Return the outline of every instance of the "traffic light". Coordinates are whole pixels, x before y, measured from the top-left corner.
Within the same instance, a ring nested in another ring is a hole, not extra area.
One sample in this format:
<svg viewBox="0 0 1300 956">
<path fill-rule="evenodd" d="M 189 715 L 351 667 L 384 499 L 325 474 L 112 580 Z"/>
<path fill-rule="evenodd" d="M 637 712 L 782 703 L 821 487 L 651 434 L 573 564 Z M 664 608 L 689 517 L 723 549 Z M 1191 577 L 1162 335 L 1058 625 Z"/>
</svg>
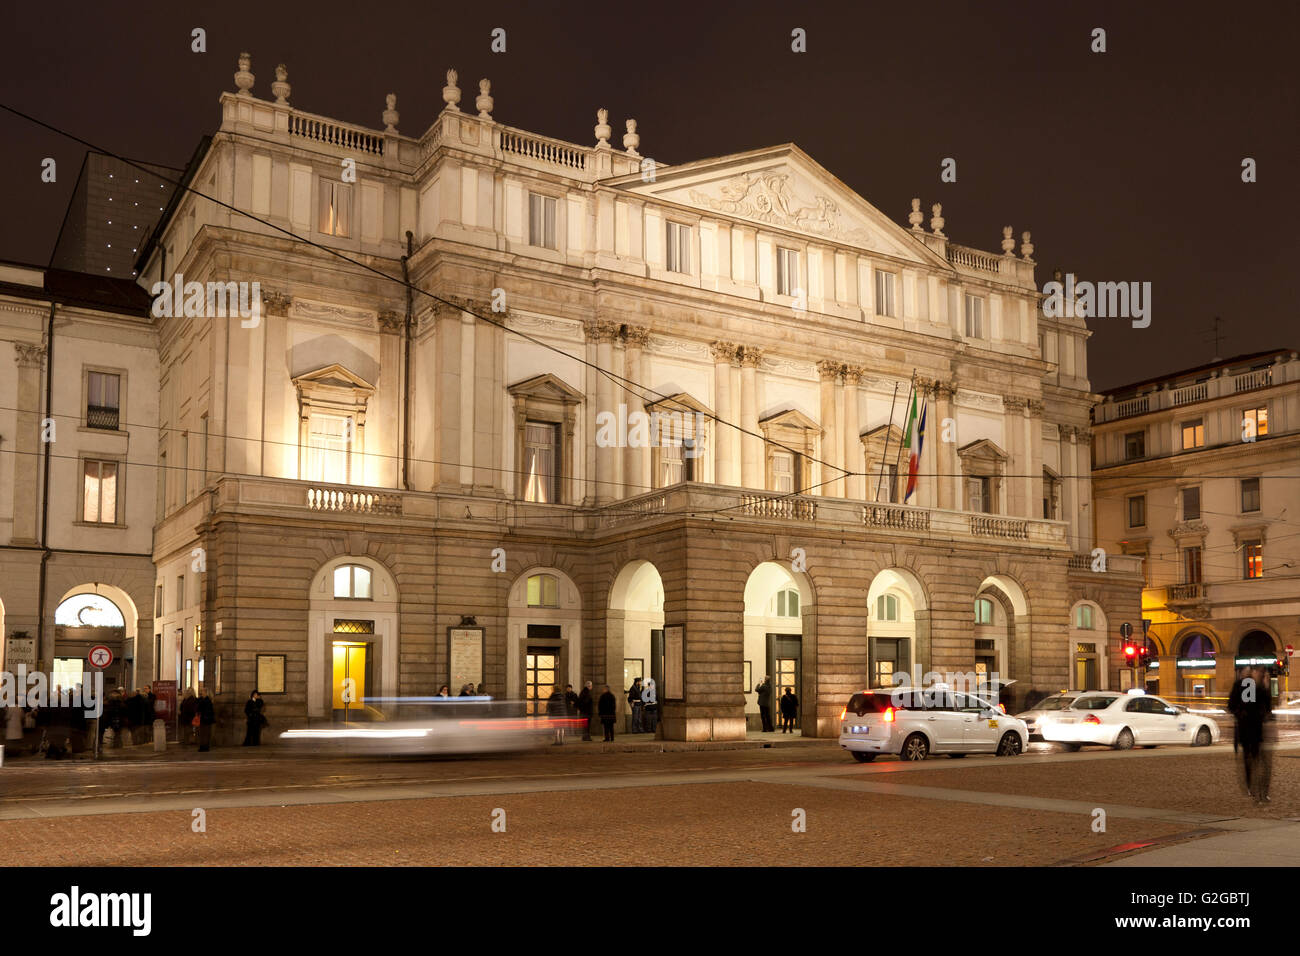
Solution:
<svg viewBox="0 0 1300 956">
<path fill-rule="evenodd" d="M 1137 653 L 1137 648 L 1132 645 L 1125 645 L 1124 652 L 1126 659 L 1130 664 L 1134 661 Z"/>
</svg>

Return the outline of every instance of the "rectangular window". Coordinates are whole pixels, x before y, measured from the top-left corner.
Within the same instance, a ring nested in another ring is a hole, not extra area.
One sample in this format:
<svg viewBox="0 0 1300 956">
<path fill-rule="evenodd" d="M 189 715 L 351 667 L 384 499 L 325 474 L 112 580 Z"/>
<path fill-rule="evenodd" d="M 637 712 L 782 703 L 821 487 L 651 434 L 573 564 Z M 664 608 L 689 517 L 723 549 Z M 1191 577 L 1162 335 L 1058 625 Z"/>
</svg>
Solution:
<svg viewBox="0 0 1300 956">
<path fill-rule="evenodd" d="M 1145 433 L 1141 431 L 1125 434 L 1125 460 L 1133 460 L 1145 457 Z"/>
<path fill-rule="evenodd" d="M 1241 509 L 1242 513 L 1251 512 L 1257 512 L 1261 510 L 1261 487 L 1259 478 L 1241 479 Z"/>
<path fill-rule="evenodd" d="M 557 203 L 556 198 L 529 193 L 529 245 L 555 250 L 558 248 L 556 238 L 556 215 Z"/>
<path fill-rule="evenodd" d="M 1204 447 L 1204 427 L 1202 419 L 1196 419 L 1183 423 L 1182 428 L 1182 448 L 1185 450 Z"/>
<path fill-rule="evenodd" d="M 1141 528 L 1145 526 L 1146 522 L 1146 502 L 1145 495 L 1128 497 L 1128 528 Z"/>
<path fill-rule="evenodd" d="M 177 581 L 175 595 L 175 606 L 174 611 L 180 611 L 186 606 L 185 583 L 185 579 L 184 575 L 179 575 Z"/>
<path fill-rule="evenodd" d="M 1251 579 L 1261 578 L 1263 574 L 1262 559 L 1262 540 L 1247 540 L 1243 544 L 1244 579 Z"/>
<path fill-rule="evenodd" d="M 782 295 L 793 296 L 799 288 L 798 269 L 798 250 L 777 247 L 777 292 Z"/>
<path fill-rule="evenodd" d="M 120 396 L 120 375 L 98 372 L 87 372 L 87 398 L 86 421 L 87 427 L 111 430 L 117 430 L 119 426 Z"/>
<path fill-rule="evenodd" d="M 1202 580 L 1202 550 L 1199 546 L 1183 548 L 1183 556 L 1184 584 L 1199 584 Z"/>
<path fill-rule="evenodd" d="M 157 585 L 156 589 L 155 612 L 155 617 L 161 617 L 163 614 L 163 585 Z"/>
<path fill-rule="evenodd" d="M 1252 437 L 1264 436 L 1268 434 L 1268 411 L 1266 406 L 1246 410 L 1243 417 L 1243 436 Z"/>
<path fill-rule="evenodd" d="M 525 441 L 523 470 L 525 477 L 524 501 L 540 503 L 557 503 L 559 484 L 558 464 L 559 428 L 557 424 L 528 421 L 525 427 Z"/>
<path fill-rule="evenodd" d="M 894 503 L 898 503 L 899 497 L 898 464 L 885 464 L 875 470 L 871 477 L 871 490 L 876 501 Z"/>
<path fill-rule="evenodd" d="M 967 510 L 978 513 L 992 513 L 990 478 L 983 476 L 966 478 L 967 498 Z"/>
<path fill-rule="evenodd" d="M 782 451 L 776 451 L 772 453 L 771 464 L 773 491 L 780 493 L 796 493 L 799 489 L 799 471 L 798 456 L 790 452 Z"/>
<path fill-rule="evenodd" d="M 1182 499 L 1183 521 L 1199 520 L 1201 515 L 1200 502 L 1200 489 L 1198 485 L 1193 487 L 1186 487 L 1182 489 Z"/>
<path fill-rule="evenodd" d="M 690 264 L 691 226 L 668 221 L 666 236 L 666 262 L 667 270 L 673 272 L 687 274 L 691 272 Z"/>
<path fill-rule="evenodd" d="M 982 309 L 983 300 L 978 296 L 967 294 L 965 298 L 965 336 L 972 338 L 983 338 Z"/>
<path fill-rule="evenodd" d="M 346 483 L 350 480 L 349 467 L 352 421 L 351 417 L 313 413 L 310 418 L 308 429 L 308 443 L 305 480 L 335 483 Z"/>
<path fill-rule="evenodd" d="M 351 185 L 322 178 L 319 182 L 319 231 L 324 234 L 339 237 L 350 237 L 351 206 L 352 200 Z"/>
<path fill-rule="evenodd" d="M 892 317 L 896 316 L 895 297 L 895 274 L 876 270 L 875 275 L 875 304 L 877 314 Z"/>
<path fill-rule="evenodd" d="M 83 464 L 83 521 L 92 523 L 117 524 L 118 472 L 118 463 L 114 461 L 86 460 Z"/>
</svg>

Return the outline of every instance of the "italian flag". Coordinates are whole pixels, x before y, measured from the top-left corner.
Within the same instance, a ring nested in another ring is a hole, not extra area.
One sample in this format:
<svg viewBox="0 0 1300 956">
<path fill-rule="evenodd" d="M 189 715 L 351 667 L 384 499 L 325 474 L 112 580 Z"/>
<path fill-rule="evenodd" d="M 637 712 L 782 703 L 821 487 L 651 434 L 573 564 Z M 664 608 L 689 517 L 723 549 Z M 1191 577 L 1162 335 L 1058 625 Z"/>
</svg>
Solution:
<svg viewBox="0 0 1300 956">
<path fill-rule="evenodd" d="M 908 479 L 904 499 L 905 505 L 914 492 L 918 482 L 919 460 L 924 441 L 927 404 L 921 407 L 919 425 L 917 418 L 917 397 L 914 392 L 903 445 L 909 450 Z"/>
</svg>

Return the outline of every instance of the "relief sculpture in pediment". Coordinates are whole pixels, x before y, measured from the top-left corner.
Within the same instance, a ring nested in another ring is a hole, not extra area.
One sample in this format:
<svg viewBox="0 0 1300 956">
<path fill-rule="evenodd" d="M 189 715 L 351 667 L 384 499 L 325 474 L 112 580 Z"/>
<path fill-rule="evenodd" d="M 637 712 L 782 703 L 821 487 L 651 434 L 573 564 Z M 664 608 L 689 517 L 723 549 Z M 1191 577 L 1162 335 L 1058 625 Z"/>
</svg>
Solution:
<svg viewBox="0 0 1300 956">
<path fill-rule="evenodd" d="M 791 229 L 812 233 L 847 242 L 866 243 L 869 234 L 863 229 L 847 229 L 841 224 L 838 208 L 832 200 L 824 196 L 815 196 L 811 205 L 797 205 L 788 173 L 760 172 L 741 174 L 719 188 L 720 198 L 715 198 L 693 188 L 689 194 L 692 201 L 717 211 Z"/>
</svg>

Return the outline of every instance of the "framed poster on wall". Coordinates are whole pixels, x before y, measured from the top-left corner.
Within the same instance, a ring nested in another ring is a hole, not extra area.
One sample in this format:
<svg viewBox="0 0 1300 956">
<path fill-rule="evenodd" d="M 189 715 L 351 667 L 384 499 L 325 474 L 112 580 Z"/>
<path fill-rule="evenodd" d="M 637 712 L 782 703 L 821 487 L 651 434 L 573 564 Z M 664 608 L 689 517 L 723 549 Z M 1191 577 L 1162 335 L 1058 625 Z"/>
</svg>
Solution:
<svg viewBox="0 0 1300 956">
<path fill-rule="evenodd" d="M 483 683 L 483 665 L 485 628 L 476 626 L 454 626 L 448 628 L 449 689 L 452 696 L 458 695 L 460 688 L 471 682 L 476 688 Z"/>
<path fill-rule="evenodd" d="M 256 689 L 262 694 L 285 694 L 285 655 L 257 655 L 256 661 L 257 683 Z"/>
<path fill-rule="evenodd" d="M 660 692 L 661 700 L 681 701 L 684 696 L 684 625 L 677 625 L 664 627 L 664 685 Z"/>
<path fill-rule="evenodd" d="M 746 660 L 743 665 L 743 692 L 747 694 L 754 691 L 752 671 L 752 661 Z"/>
</svg>

